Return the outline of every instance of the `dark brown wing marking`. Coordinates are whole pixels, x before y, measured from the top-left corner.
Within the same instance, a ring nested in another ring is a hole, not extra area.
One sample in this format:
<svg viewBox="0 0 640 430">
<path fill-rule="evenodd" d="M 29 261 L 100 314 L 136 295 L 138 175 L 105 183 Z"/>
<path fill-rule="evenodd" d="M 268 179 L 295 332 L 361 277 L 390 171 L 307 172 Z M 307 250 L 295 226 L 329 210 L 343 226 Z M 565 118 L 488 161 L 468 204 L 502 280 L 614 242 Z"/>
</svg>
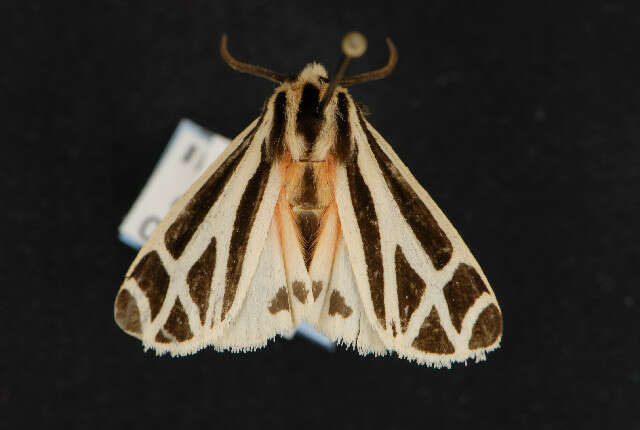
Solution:
<svg viewBox="0 0 640 430">
<path fill-rule="evenodd" d="M 151 314 L 151 321 L 155 318 L 161 308 L 165 298 L 170 279 L 157 252 L 152 250 L 142 258 L 136 266 L 131 275 L 137 281 L 138 285 L 148 298 Z"/>
<path fill-rule="evenodd" d="M 262 115 L 256 125 L 239 146 L 227 158 L 194 195 L 165 233 L 165 246 L 174 259 L 178 259 L 199 226 L 224 189 L 229 179 L 235 171 L 240 161 L 243 157 L 256 131 L 261 125 L 264 115 Z"/>
<path fill-rule="evenodd" d="M 124 331 L 140 334 L 142 331 L 139 311 L 134 297 L 126 290 L 122 289 L 117 296 L 115 306 L 115 319 L 118 324 Z"/>
<path fill-rule="evenodd" d="M 156 342 L 163 343 L 170 343 L 172 342 L 170 338 L 166 337 L 161 328 L 157 333 L 155 339 Z"/>
<path fill-rule="evenodd" d="M 201 324 L 204 325 L 209 302 L 209 298 L 211 290 L 211 284 L 216 262 L 216 240 L 214 236 L 203 253 L 190 269 L 187 276 L 187 283 L 189 287 L 189 293 L 194 302 L 198 307 L 200 316 Z"/>
<path fill-rule="evenodd" d="M 261 153 L 261 160 L 254 174 L 248 182 L 237 209 L 230 243 L 222 310 L 221 317 L 223 321 L 234 300 L 242 269 L 246 249 L 255 218 L 260 207 L 264 191 L 267 184 L 271 165 L 265 158 L 264 142 L 263 146 Z"/>
<path fill-rule="evenodd" d="M 333 149 L 336 155 L 337 160 L 343 162 L 349 159 L 352 151 L 351 130 L 349 119 L 349 107 L 348 100 L 345 94 L 341 92 L 338 95 L 338 108 L 336 111 L 336 119 L 337 129 L 336 142 Z"/>
<path fill-rule="evenodd" d="M 164 330 L 175 337 L 180 342 L 187 340 L 193 337 L 190 327 L 187 315 L 178 297 L 174 305 L 164 326 Z"/>
<path fill-rule="evenodd" d="M 389 189 L 401 212 L 425 251 L 430 257 L 435 268 L 440 270 L 448 263 L 452 255 L 453 249 L 451 243 L 421 199 L 414 191 L 379 145 L 367 126 L 360 112 L 358 112 L 360 124 L 366 135 L 370 146 Z"/>
<path fill-rule="evenodd" d="M 374 311 L 381 326 L 386 329 L 386 320 L 384 302 L 384 283 L 380 233 L 375 208 L 369 187 L 364 181 L 357 163 L 357 149 L 346 165 L 351 198 L 362 240 L 364 254 Z"/>
<path fill-rule="evenodd" d="M 338 314 L 344 318 L 348 318 L 352 313 L 352 308 L 347 305 L 344 298 L 337 290 L 333 290 L 330 299 L 328 314 L 331 316 Z"/>
<path fill-rule="evenodd" d="M 430 313 L 423 323 L 417 336 L 413 341 L 412 346 L 424 352 L 442 354 L 452 354 L 455 350 L 447 336 L 440 322 L 439 314 L 434 306 Z"/>
<path fill-rule="evenodd" d="M 426 287 L 424 280 L 415 272 L 408 262 L 400 246 L 397 244 L 395 254 L 395 268 L 399 310 L 402 333 L 406 332 L 408 324 L 412 314 L 417 308 L 419 304 Z"/>
<path fill-rule="evenodd" d="M 472 330 L 472 336 L 469 342 L 469 349 L 477 349 L 487 347 L 494 343 L 501 334 L 502 332 L 502 317 L 497 307 L 492 303 L 481 312 Z"/>
<path fill-rule="evenodd" d="M 284 140 L 284 135 L 286 128 L 286 122 L 287 118 L 286 113 L 286 93 L 282 91 L 277 94 L 273 104 L 273 119 L 267 147 L 267 159 L 270 161 L 277 159 L 285 152 L 286 146 Z"/>
<path fill-rule="evenodd" d="M 303 281 L 302 281 L 297 280 L 292 283 L 292 290 L 294 295 L 300 302 L 304 304 L 306 302 L 306 298 L 308 294 L 308 292 Z"/>
<path fill-rule="evenodd" d="M 281 311 L 289 310 L 289 300 L 286 287 L 282 286 L 277 292 L 275 296 L 271 301 L 268 309 L 271 314 L 275 314 Z"/>
<path fill-rule="evenodd" d="M 451 280 L 445 286 L 443 290 L 448 306 L 452 322 L 457 331 L 461 331 L 462 322 L 469 308 L 472 306 L 476 299 L 484 293 L 489 293 L 483 281 L 473 267 L 461 262 L 456 270 Z"/>
<path fill-rule="evenodd" d="M 312 284 L 312 292 L 314 300 L 314 301 L 317 299 L 321 292 L 323 287 L 323 282 L 321 281 L 313 281 Z"/>
</svg>

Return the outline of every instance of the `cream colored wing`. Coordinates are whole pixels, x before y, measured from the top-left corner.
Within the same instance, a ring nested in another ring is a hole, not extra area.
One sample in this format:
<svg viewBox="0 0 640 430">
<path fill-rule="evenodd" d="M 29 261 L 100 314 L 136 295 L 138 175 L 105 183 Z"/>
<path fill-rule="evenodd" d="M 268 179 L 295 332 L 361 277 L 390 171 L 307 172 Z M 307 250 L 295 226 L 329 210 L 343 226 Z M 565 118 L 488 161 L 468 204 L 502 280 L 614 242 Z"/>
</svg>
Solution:
<svg viewBox="0 0 640 430">
<path fill-rule="evenodd" d="M 141 339 L 146 347 L 176 355 L 192 353 L 208 345 L 224 348 L 241 349 L 246 339 L 247 348 L 262 345 L 273 333 L 290 331 L 290 316 L 287 324 L 284 311 L 268 314 L 268 307 L 273 299 L 278 309 L 277 292 L 283 281 L 282 263 L 274 253 L 279 246 L 273 232 L 272 220 L 281 185 L 279 163 L 269 161 L 264 146 L 273 112 L 269 109 L 235 139 L 229 147 L 177 202 L 140 251 L 130 268 L 117 296 L 114 310 L 116 322 L 128 333 Z M 249 327 L 268 320 L 270 314 L 275 318 L 273 327 L 249 334 Z M 263 271 L 272 283 L 265 287 L 263 278 L 254 280 L 257 268 Z M 264 309 L 244 310 L 243 305 L 258 306 L 257 301 L 261 301 Z M 258 296 L 245 299 L 248 290 L 261 290 Z M 234 325 L 233 333 L 226 329 Z"/>
<path fill-rule="evenodd" d="M 362 311 L 387 349 L 396 351 L 400 356 L 438 367 L 471 358 L 484 359 L 485 352 L 498 347 L 502 332 L 502 317 L 496 298 L 484 274 L 455 229 L 385 141 L 363 117 L 350 98 L 343 98 L 341 106 L 343 116 L 347 119 L 354 150 L 336 168 L 335 196 L 343 235 L 361 302 Z M 354 309 L 357 305 L 346 303 Z"/>
</svg>

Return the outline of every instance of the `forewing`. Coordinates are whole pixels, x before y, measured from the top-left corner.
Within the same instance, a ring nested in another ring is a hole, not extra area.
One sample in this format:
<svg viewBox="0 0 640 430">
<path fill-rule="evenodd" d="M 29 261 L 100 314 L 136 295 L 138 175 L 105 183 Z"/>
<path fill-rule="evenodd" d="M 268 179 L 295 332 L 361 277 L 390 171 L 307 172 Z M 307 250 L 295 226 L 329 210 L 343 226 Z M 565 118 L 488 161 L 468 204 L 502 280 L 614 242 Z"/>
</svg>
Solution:
<svg viewBox="0 0 640 430">
<path fill-rule="evenodd" d="M 469 358 L 483 359 L 485 352 L 498 347 L 502 331 L 502 318 L 495 296 L 484 274 L 455 229 L 385 141 L 362 116 L 349 97 L 348 103 L 342 106 L 342 116 L 348 119 L 348 132 L 352 147 L 350 153 L 337 165 L 335 195 L 342 229 L 364 312 L 387 348 L 394 350 L 401 356 L 437 366 L 449 366 L 452 361 L 463 361 Z"/>
<path fill-rule="evenodd" d="M 122 285 L 115 304 L 115 319 L 124 330 L 142 340 L 145 346 L 174 354 L 190 353 L 210 344 L 214 345 L 239 312 L 259 261 L 271 223 L 281 184 L 278 162 L 269 162 L 264 146 L 265 138 L 269 128 L 262 119 L 274 115 L 268 110 L 234 140 L 230 146 L 176 203 L 141 250 L 131 266 Z M 224 345 L 233 345 L 225 340 Z"/>
</svg>

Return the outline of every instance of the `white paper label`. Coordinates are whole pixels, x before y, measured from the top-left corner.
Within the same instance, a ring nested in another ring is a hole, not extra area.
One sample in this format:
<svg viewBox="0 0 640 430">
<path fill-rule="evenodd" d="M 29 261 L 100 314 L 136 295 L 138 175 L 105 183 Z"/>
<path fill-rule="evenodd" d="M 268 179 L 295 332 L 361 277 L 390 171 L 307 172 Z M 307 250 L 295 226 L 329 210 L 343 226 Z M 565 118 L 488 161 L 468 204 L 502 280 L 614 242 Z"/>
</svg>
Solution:
<svg viewBox="0 0 640 430">
<path fill-rule="evenodd" d="M 231 141 L 227 138 L 211 132 L 187 119 L 182 119 L 179 124 L 154 170 L 140 194 L 119 228 L 120 240 L 135 248 L 140 248 L 146 241 L 156 226 L 166 214 L 174 203 L 204 171 L 224 150 Z"/>
<path fill-rule="evenodd" d="M 119 227 L 119 236 L 122 242 L 136 249 L 141 248 L 155 228 L 169 210 L 174 203 L 204 171 L 225 149 L 231 141 L 229 139 L 209 131 L 187 119 L 182 119 L 179 124 L 152 173 L 140 194 Z M 327 348 L 333 350 L 333 343 L 306 323 L 301 323 L 296 332 Z"/>
</svg>

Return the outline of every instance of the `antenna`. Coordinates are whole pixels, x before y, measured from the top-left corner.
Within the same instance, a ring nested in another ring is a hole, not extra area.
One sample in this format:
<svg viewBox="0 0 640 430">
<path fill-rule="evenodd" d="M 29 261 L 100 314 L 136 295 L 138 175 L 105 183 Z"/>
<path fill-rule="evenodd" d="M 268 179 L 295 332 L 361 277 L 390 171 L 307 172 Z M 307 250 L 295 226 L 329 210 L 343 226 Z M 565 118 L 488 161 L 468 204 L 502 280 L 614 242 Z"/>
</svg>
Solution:
<svg viewBox="0 0 640 430">
<path fill-rule="evenodd" d="M 367 41 L 364 35 L 357 31 L 353 31 L 346 34 L 343 38 L 341 43 L 342 53 L 339 65 L 320 103 L 320 107 L 321 113 L 325 109 L 335 90 L 342 78 L 351 59 L 360 57 L 366 52 L 367 46 Z"/>
</svg>

